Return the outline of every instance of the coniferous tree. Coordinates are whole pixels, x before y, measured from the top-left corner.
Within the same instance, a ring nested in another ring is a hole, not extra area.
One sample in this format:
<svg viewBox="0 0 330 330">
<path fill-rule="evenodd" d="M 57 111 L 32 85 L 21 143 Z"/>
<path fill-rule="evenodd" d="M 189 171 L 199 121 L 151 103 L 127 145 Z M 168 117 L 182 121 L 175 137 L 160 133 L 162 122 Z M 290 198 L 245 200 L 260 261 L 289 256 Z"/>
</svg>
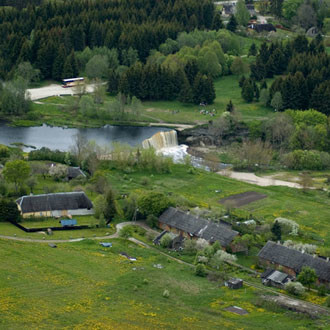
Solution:
<svg viewBox="0 0 330 330">
<path fill-rule="evenodd" d="M 243 76 L 239 79 L 239 87 L 241 87 L 242 89 L 245 80 L 247 79 L 245 78 L 247 77 Z"/>
<path fill-rule="evenodd" d="M 52 70 L 52 78 L 56 80 L 60 80 L 65 77 L 63 75 L 62 77 L 64 66 L 64 64 L 66 60 L 66 56 L 64 47 L 62 46 L 61 46 L 55 59 L 53 63 Z"/>
<path fill-rule="evenodd" d="M 118 94 L 119 76 L 114 70 L 110 70 L 109 72 L 108 79 L 107 91 L 112 95 L 116 95 Z"/>
<path fill-rule="evenodd" d="M 106 194 L 106 206 L 104 212 L 104 216 L 106 220 L 107 224 L 112 221 L 115 216 L 117 213 L 117 211 L 115 199 L 115 195 L 112 189 L 109 189 L 107 193 Z"/>
<path fill-rule="evenodd" d="M 184 78 L 183 86 L 182 84 L 181 90 L 179 96 L 179 101 L 185 103 L 192 103 L 194 100 L 192 89 L 190 84 L 186 76 Z"/>
<path fill-rule="evenodd" d="M 241 94 L 242 98 L 247 102 L 252 102 L 255 94 L 253 82 L 252 83 L 251 79 L 246 79 L 243 84 Z"/>
<path fill-rule="evenodd" d="M 212 79 L 200 73 L 196 76 L 194 84 L 193 89 L 194 102 L 197 104 L 204 103 L 210 104 L 214 101 L 216 94 L 215 96 L 215 91 Z"/>
<path fill-rule="evenodd" d="M 257 54 L 257 48 L 254 42 L 250 47 L 249 49 L 248 56 L 248 57 L 251 56 L 256 56 Z"/>
<path fill-rule="evenodd" d="M 282 17 L 282 10 L 283 0 L 270 0 L 270 7 L 271 13 L 278 17 Z"/>
<path fill-rule="evenodd" d="M 220 29 L 223 29 L 224 27 L 221 17 L 221 13 L 218 11 L 217 12 L 214 16 L 212 24 L 212 30 L 216 30 L 216 31 Z"/>
<path fill-rule="evenodd" d="M 198 67 L 196 60 L 192 60 L 188 61 L 184 68 L 185 73 L 187 78 L 188 78 L 189 84 L 192 86 L 194 83 L 196 77 L 198 73 L 199 72 Z"/>
<path fill-rule="evenodd" d="M 226 111 L 230 112 L 230 113 L 234 111 L 234 106 L 232 102 L 232 100 L 230 100 L 228 104 L 226 106 Z"/>
<path fill-rule="evenodd" d="M 229 22 L 227 24 L 226 29 L 232 32 L 235 32 L 237 28 L 237 26 L 238 24 L 234 15 L 231 15 Z"/>
<path fill-rule="evenodd" d="M 275 221 L 274 225 L 272 226 L 271 231 L 272 232 L 275 239 L 275 240 L 280 241 L 282 236 L 282 233 L 280 223 L 279 225 L 278 221 Z"/>
</svg>

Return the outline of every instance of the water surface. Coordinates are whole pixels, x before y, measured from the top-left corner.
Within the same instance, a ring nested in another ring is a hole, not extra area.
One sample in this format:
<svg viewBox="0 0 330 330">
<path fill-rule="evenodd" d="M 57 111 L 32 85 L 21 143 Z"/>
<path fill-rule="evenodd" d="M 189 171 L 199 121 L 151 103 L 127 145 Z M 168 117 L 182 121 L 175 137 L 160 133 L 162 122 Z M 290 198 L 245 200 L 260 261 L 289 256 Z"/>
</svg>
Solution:
<svg viewBox="0 0 330 330">
<path fill-rule="evenodd" d="M 9 145 L 13 143 L 23 143 L 24 145 L 33 146 L 37 148 L 46 147 L 50 149 L 57 149 L 63 151 L 67 151 L 74 144 L 73 139 L 79 133 L 88 140 L 94 140 L 99 146 L 111 146 L 111 143 L 116 142 L 125 143 L 134 146 L 141 144 L 143 140 L 149 138 L 158 132 L 171 130 L 171 129 L 160 127 L 147 127 L 125 126 L 113 126 L 109 125 L 99 128 L 71 128 L 53 127 L 45 125 L 36 127 L 11 127 L 4 125 L 0 125 L 0 144 Z M 29 148 L 25 148 L 25 150 L 32 150 Z"/>
</svg>

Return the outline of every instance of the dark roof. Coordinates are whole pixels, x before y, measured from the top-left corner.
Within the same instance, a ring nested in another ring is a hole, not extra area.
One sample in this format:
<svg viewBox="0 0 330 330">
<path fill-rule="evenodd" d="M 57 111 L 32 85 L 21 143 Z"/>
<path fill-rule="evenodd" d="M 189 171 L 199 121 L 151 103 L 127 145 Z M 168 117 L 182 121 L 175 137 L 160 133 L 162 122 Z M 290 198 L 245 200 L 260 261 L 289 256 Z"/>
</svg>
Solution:
<svg viewBox="0 0 330 330">
<path fill-rule="evenodd" d="M 276 33 L 276 28 L 274 27 L 275 26 L 269 23 L 264 23 L 266 24 L 252 24 L 248 26 L 253 29 L 259 33 L 259 32 L 268 31 L 268 32 L 271 31 L 275 31 Z"/>
<path fill-rule="evenodd" d="M 302 267 L 307 266 L 311 268 L 315 269 L 317 275 L 320 280 L 330 281 L 330 263 L 318 257 L 315 257 L 309 254 L 303 253 L 297 250 L 283 246 L 274 242 L 268 241 L 266 245 L 262 248 L 258 255 L 261 258 L 292 269 L 297 273 L 301 272 Z"/>
<path fill-rule="evenodd" d="M 238 233 L 224 225 L 212 222 L 210 222 L 205 219 L 196 217 L 190 214 L 188 214 L 176 208 L 170 207 L 160 216 L 159 221 L 170 226 L 191 234 L 193 236 L 199 237 L 211 242 L 219 241 L 222 246 L 226 246 L 230 244 L 234 238 Z"/>
<path fill-rule="evenodd" d="M 27 213 L 47 211 L 63 210 L 86 209 L 90 209 L 93 207 L 92 203 L 88 198 L 84 192 L 68 192 L 66 193 L 59 193 L 36 195 L 24 196 L 16 200 L 16 203 L 19 204 L 23 213 Z"/>
<path fill-rule="evenodd" d="M 68 167 L 68 175 L 67 175 L 69 179 L 73 179 L 80 176 L 86 177 L 86 176 L 79 167 Z"/>
</svg>

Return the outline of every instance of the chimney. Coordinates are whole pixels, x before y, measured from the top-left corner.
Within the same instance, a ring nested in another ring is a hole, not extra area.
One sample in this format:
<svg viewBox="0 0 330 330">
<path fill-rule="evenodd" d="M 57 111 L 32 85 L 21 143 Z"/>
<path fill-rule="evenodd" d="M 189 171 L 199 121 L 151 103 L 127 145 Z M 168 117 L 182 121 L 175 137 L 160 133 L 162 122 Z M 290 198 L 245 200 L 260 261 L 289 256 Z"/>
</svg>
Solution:
<svg viewBox="0 0 330 330">
<path fill-rule="evenodd" d="M 278 239 L 277 244 L 281 245 L 280 240 L 279 241 Z"/>
<path fill-rule="evenodd" d="M 327 257 L 326 260 L 326 262 L 329 262 L 329 257 Z"/>
<path fill-rule="evenodd" d="M 316 254 L 313 254 L 313 258 L 316 258 Z"/>
</svg>

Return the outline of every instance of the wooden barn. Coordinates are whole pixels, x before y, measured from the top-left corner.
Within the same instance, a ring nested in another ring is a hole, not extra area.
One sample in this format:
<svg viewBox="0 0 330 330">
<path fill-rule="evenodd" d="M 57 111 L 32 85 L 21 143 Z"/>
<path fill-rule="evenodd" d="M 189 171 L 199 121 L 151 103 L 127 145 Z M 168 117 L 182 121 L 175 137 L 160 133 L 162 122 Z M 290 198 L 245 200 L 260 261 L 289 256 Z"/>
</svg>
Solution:
<svg viewBox="0 0 330 330">
<path fill-rule="evenodd" d="M 176 208 L 170 207 L 159 217 L 158 226 L 162 229 L 190 239 L 196 238 L 194 239 L 203 238 L 211 244 L 218 240 L 223 248 L 230 247 L 234 253 L 241 250 L 240 247 L 233 244 L 233 240 L 239 233 L 233 230 L 229 227 L 225 225 L 209 221 L 205 219 L 194 216 L 191 214 L 186 213 Z"/>
<path fill-rule="evenodd" d="M 94 213 L 93 208 L 93 204 L 89 199 L 84 192 L 68 192 L 64 193 L 55 193 L 49 194 L 35 195 L 23 196 L 16 200 L 16 202 L 21 213 L 24 218 L 29 217 L 55 217 L 75 215 L 88 215 Z"/>
<path fill-rule="evenodd" d="M 297 250 L 283 246 L 274 242 L 268 241 L 264 247 L 260 251 L 258 255 L 260 262 L 265 265 L 276 269 L 281 268 L 281 272 L 282 271 L 294 277 L 296 277 L 304 266 L 307 266 L 315 270 L 317 275 L 319 284 L 324 284 L 328 286 L 330 285 L 330 262 L 321 258 L 305 253 L 303 253 Z"/>
</svg>

